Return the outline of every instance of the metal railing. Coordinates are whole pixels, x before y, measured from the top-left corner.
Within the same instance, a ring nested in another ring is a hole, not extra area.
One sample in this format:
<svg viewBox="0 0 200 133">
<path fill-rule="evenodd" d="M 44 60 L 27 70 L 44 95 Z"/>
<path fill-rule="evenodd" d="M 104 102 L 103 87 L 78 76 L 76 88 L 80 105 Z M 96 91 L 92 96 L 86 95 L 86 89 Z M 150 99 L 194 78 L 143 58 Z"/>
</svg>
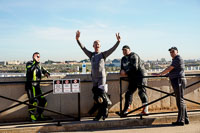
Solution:
<svg viewBox="0 0 200 133">
<path fill-rule="evenodd" d="M 156 91 L 161 93 L 166 94 L 166 95 L 162 97 L 152 101 L 145 105 L 143 105 L 135 109 L 130 111 L 124 116 L 119 116 L 122 117 L 137 117 L 139 116 L 141 120 L 143 118 L 144 114 L 129 115 L 132 113 L 141 109 L 146 106 L 148 106 L 157 102 L 170 96 L 171 96 L 175 97 L 175 93 L 174 92 L 170 93 L 160 90 L 157 89 L 149 86 L 144 85 L 140 85 L 151 90 Z M 122 93 L 123 95 L 122 90 L 122 81 L 128 81 L 128 78 L 126 77 L 120 77 L 120 112 L 122 112 Z M 175 113 L 178 111 L 173 111 L 171 112 L 166 112 L 152 113 L 147 114 L 149 115 L 162 114 L 171 113 Z M 163 77 L 167 78 L 167 76 L 145 76 L 142 78 L 160 78 L 158 77 L 162 78 Z M 192 103 L 200 105 L 200 103 L 186 98 L 184 98 L 184 100 Z M 197 81 L 189 85 L 187 85 L 185 89 L 186 89 L 199 83 L 200 83 L 200 79 L 199 81 Z M 189 77 L 191 76 L 200 77 L 200 74 L 187 74 L 184 76 Z M 187 112 L 193 112 L 200 111 L 200 110 L 191 110 L 189 111 Z"/>
<path fill-rule="evenodd" d="M 42 109 L 49 112 L 59 115 L 63 116 L 66 118 L 63 120 L 54 120 L 51 122 L 57 122 L 57 125 L 60 126 L 62 121 L 70 121 L 68 120 L 73 121 L 73 120 L 77 121 L 80 121 L 81 117 L 80 112 L 81 108 L 80 110 L 80 93 L 77 93 L 78 107 L 78 116 L 76 117 L 64 114 L 63 113 L 48 109 L 44 107 L 39 106 L 30 104 L 29 101 L 37 98 L 43 96 L 45 96 L 53 92 L 53 87 L 52 90 L 46 92 L 30 99 L 24 101 L 20 101 L 12 98 L 0 95 L 0 99 L 1 98 L 11 101 L 19 103 L 17 104 L 16 104 L 7 108 L 6 108 L 2 110 L 0 110 L 0 113 L 2 113 L 6 111 L 10 110 L 19 106 L 23 104 L 27 106 L 31 106 Z M 24 84 L 27 82 L 25 81 L 14 81 L 12 82 L 0 82 L 0 85 L 13 84 Z M 41 80 L 39 81 L 30 81 L 33 82 L 40 82 L 42 84 L 53 84 L 53 80 Z"/>
<path fill-rule="evenodd" d="M 23 104 L 27 106 L 31 105 L 32 106 L 43 109 L 46 111 L 47 111 L 63 116 L 68 119 L 62 120 L 55 120 L 52 122 L 57 122 L 58 127 L 60 124 L 61 126 L 61 122 L 66 121 L 74 121 L 72 120 L 78 121 L 81 119 L 80 109 L 81 111 L 80 104 L 80 93 L 77 93 L 78 105 L 78 116 L 76 117 L 64 114 L 63 113 L 52 110 L 38 106 L 33 105 L 29 104 L 29 100 L 21 101 L 15 99 L 0 95 L 0 98 L 6 99 L 10 101 L 16 102 L 19 104 L 14 105 L 2 110 L 0 110 L 0 113 L 7 111 Z M 170 96 L 175 96 L 174 93 L 175 92 L 170 93 L 160 90 L 157 89 L 149 86 L 143 85 L 145 87 L 151 90 L 156 91 L 161 93 L 166 94 L 166 95 L 162 97 L 148 103 L 147 105 L 149 105 L 153 104 L 157 102 Z M 126 81 L 129 79 L 126 77 L 121 77 L 120 79 L 106 80 L 109 81 L 120 81 L 120 113 L 122 110 L 122 81 Z M 139 116 L 142 120 L 143 116 L 142 114 L 136 115 L 131 115 L 131 113 L 132 113 L 143 108 L 145 105 L 143 105 L 129 112 L 126 117 L 137 117 Z M 25 81 L 15 81 L 13 82 L 0 82 L 0 85 L 13 84 L 24 84 L 27 82 Z M 40 81 L 31 81 L 34 82 L 39 82 L 42 84 L 53 84 L 53 80 L 42 80 Z M 144 76 L 144 78 L 165 78 L 168 76 Z M 53 89 L 35 97 L 34 98 L 47 95 L 53 92 Z M 161 114 L 172 113 L 176 113 L 174 112 L 160 112 L 158 113 L 150 113 L 147 115 Z M 186 77 L 194 76 L 196 77 L 200 77 L 200 74 L 186 74 Z M 183 98 L 187 101 L 196 104 L 200 105 L 200 103 L 197 102 L 186 98 Z M 188 88 L 197 84 L 200 83 L 200 81 L 197 81 L 187 86 L 186 88 Z M 91 80 L 83 80 L 80 82 L 91 82 Z M 200 111 L 200 110 L 192 110 L 190 111 L 187 112 L 191 112 Z M 68 118 L 72 118 L 70 119 Z M 45 122 L 47 122 L 46 120 Z"/>
</svg>

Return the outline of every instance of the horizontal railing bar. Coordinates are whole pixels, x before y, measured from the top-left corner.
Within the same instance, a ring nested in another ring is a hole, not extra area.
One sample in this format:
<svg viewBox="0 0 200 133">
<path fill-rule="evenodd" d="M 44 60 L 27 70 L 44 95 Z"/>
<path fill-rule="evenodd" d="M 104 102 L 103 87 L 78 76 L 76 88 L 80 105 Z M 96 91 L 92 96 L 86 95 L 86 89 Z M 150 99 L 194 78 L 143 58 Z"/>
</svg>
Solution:
<svg viewBox="0 0 200 133">
<path fill-rule="evenodd" d="M 49 90 L 51 91 L 48 91 L 42 94 L 38 95 L 37 96 L 24 101 L 22 102 L 24 103 L 19 103 L 10 107 L 7 108 L 0 111 L 0 113 L 2 113 L 15 107 L 22 105 L 22 104 L 32 100 L 39 97 L 44 96 L 48 94 L 53 92 L 53 90 Z"/>
<path fill-rule="evenodd" d="M 66 115 L 62 113 L 54 111 L 49 109 L 43 108 L 43 107 L 30 104 L 27 103 L 22 101 L 17 100 L 7 97 L 0 95 L 0 98 L 6 99 L 12 101 L 17 102 L 21 104 L 24 104 L 28 106 L 33 106 L 44 110 L 47 111 L 57 114 L 62 115 L 68 117 L 75 118 L 72 116 Z"/>
<path fill-rule="evenodd" d="M 127 115 L 136 111 L 143 108 L 144 107 L 150 105 L 159 101 L 168 97 L 169 96 L 173 96 L 174 94 L 174 92 L 170 93 L 166 93 L 165 91 L 165 94 L 168 94 L 164 96 L 153 101 L 152 101 L 145 105 L 143 105 L 127 113 Z M 196 82 L 191 84 L 185 87 L 188 88 L 194 85 L 199 83 L 200 81 L 198 81 Z M 146 87 L 148 88 L 159 92 L 164 93 L 159 90 L 155 89 L 151 87 Z M 123 80 L 122 78 L 121 80 Z M 193 100 L 192 102 L 194 102 Z"/>
<path fill-rule="evenodd" d="M 8 81 L 6 82 L 0 82 L 0 84 L 11 84 L 22 83 L 26 83 L 27 81 Z M 128 80 L 128 77 L 120 77 L 120 79 L 112 79 L 107 79 L 107 81 L 119 81 L 121 79 L 124 80 Z M 156 78 L 169 77 L 167 76 L 142 76 L 143 79 L 144 78 Z M 29 82 L 39 82 L 43 83 L 48 82 L 53 82 L 53 80 L 41 80 L 37 81 L 28 81 Z M 200 74 L 186 74 L 185 76 L 187 77 L 192 76 L 200 77 Z M 81 82 L 92 82 L 92 80 L 81 80 Z M 134 77 L 137 78 L 141 78 L 141 77 Z M 60 80 L 62 80 L 61 78 Z"/>
</svg>

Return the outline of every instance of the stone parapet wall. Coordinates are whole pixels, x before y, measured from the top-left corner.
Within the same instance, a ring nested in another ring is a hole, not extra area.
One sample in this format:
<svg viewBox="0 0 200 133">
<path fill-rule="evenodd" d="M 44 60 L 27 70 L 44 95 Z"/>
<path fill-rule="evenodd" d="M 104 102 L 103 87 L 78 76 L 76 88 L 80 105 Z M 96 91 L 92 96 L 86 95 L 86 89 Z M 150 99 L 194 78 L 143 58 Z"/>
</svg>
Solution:
<svg viewBox="0 0 200 133">
<path fill-rule="evenodd" d="M 77 103 L 78 103 L 78 94 L 52 94 L 52 93 L 47 96 L 48 104 L 46 108 L 63 113 L 69 115 L 77 115 L 78 107 Z M 82 82 L 81 83 L 81 92 L 80 96 L 81 106 L 81 116 L 87 116 L 88 111 L 92 107 L 93 103 L 92 85 L 91 78 L 89 74 L 83 75 L 68 75 L 65 77 L 51 77 L 51 79 L 56 79 L 69 78 L 67 79 L 76 78 L 80 78 Z M 111 100 L 113 105 L 109 107 L 109 112 L 111 113 L 119 110 L 119 103 L 120 95 L 119 97 L 120 91 L 119 74 L 108 74 L 107 79 L 109 90 L 108 92 L 111 96 Z M 27 97 L 25 89 L 25 86 L 22 82 L 21 84 L 0 84 L 0 95 L 23 101 L 27 100 Z M 2 113 L 0 113 L 0 122 L 7 120 L 15 121 L 20 120 L 24 120 L 28 119 L 28 109 L 26 105 L 21 105 L 17 107 Z M 176 109 L 175 98 L 171 96 L 166 98 L 149 106 L 150 111 L 161 110 L 171 110 Z M 148 80 L 148 86 L 170 93 L 172 89 L 170 84 L 168 78 L 153 78 Z M 189 88 L 185 91 L 185 98 L 193 100 L 200 103 L 200 84 L 195 85 Z M 157 99 L 167 94 L 164 94 L 148 89 L 147 88 L 148 99 L 149 97 L 149 102 L 153 100 Z M 0 110 L 2 110 L 18 103 L 11 101 L 1 98 L 0 99 Z M 137 90 L 133 96 L 133 100 L 132 109 L 136 108 L 142 105 Z M 25 81 L 25 78 L 0 78 L 0 82 L 19 81 Z M 53 88 L 52 84 L 42 84 L 41 87 L 43 92 L 47 92 Z M 195 82 L 200 80 L 200 77 L 187 77 L 188 85 Z M 186 102 L 189 110 L 194 108 L 197 109 L 200 107 L 198 105 L 190 103 L 191 102 Z M 124 103 L 124 96 L 128 83 L 125 81 L 122 82 L 123 92 L 123 105 Z M 47 116 L 54 116 L 59 118 L 62 117 L 50 112 L 45 111 L 44 114 Z"/>
</svg>

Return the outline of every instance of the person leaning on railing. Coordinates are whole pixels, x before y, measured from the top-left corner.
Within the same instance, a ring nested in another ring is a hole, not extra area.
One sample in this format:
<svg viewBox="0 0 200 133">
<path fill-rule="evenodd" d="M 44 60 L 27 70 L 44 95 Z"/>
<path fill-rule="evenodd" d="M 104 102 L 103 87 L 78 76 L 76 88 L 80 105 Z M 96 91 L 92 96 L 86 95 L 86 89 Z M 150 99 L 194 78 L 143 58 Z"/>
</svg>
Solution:
<svg viewBox="0 0 200 133">
<path fill-rule="evenodd" d="M 176 102 L 178 109 L 178 115 L 177 120 L 176 122 L 172 122 L 172 125 L 182 126 L 185 124 L 189 124 L 189 119 L 187 115 L 187 112 L 186 105 L 183 98 L 184 94 L 184 90 L 186 85 L 186 82 L 184 70 L 185 67 L 184 62 L 180 55 L 178 55 L 178 49 L 175 47 L 171 47 L 169 50 L 170 54 L 172 58 L 172 62 L 170 66 L 168 67 L 163 71 L 157 74 L 153 74 L 153 75 L 160 76 L 165 75 L 169 76 L 170 81 L 176 97 Z"/>
<path fill-rule="evenodd" d="M 50 75 L 50 73 L 44 68 L 40 65 L 40 54 L 37 52 L 36 51 L 33 55 L 33 61 L 31 61 L 27 62 L 26 67 L 26 80 L 27 80 L 25 88 L 26 89 L 29 100 L 29 103 L 33 105 L 44 107 L 47 105 L 47 101 L 45 97 L 43 96 L 41 96 L 37 97 L 37 96 L 42 94 L 42 92 L 40 88 L 40 83 L 38 82 L 31 82 L 34 81 L 40 81 L 43 73 L 46 77 L 49 77 Z M 35 106 L 29 106 L 29 111 L 30 117 L 33 122 L 36 121 L 44 120 L 44 117 L 42 113 L 43 113 L 43 109 L 34 107 Z M 33 98 L 36 97 L 38 98 Z"/>
<path fill-rule="evenodd" d="M 121 116 L 126 116 L 129 111 L 130 107 L 132 103 L 132 98 L 134 93 L 138 88 L 138 94 L 141 100 L 144 107 L 143 108 L 142 112 L 139 114 L 144 115 L 145 115 L 149 114 L 148 109 L 148 97 L 146 92 L 146 88 L 143 86 L 141 85 L 146 85 L 147 83 L 146 79 L 142 77 L 146 75 L 146 71 L 142 62 L 138 54 L 131 52 L 130 46 L 126 45 L 122 48 L 123 55 L 124 55 L 121 60 L 121 66 L 120 75 L 123 76 L 127 76 L 128 78 L 129 86 L 128 84 L 128 89 L 126 92 L 125 97 L 125 101 L 124 110 L 123 108 L 122 112 L 117 112 L 115 113 Z"/>
</svg>

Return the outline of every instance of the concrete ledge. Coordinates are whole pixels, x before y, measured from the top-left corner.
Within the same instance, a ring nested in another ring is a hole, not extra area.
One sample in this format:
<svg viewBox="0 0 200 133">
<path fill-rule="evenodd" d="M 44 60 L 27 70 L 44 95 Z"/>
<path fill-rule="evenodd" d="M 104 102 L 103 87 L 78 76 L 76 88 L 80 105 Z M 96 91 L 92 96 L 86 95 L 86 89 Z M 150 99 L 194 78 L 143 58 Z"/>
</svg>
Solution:
<svg viewBox="0 0 200 133">
<path fill-rule="evenodd" d="M 28 98 L 26 93 L 24 84 L 14 84 L 8 83 L 14 81 L 25 81 L 25 77 L 21 78 L 0 78 L 0 82 L 6 82 L 9 84 L 0 84 L 0 95 L 4 97 L 1 100 L 0 109 L 3 110 L 8 108 L 17 104 L 16 102 L 4 98 L 6 97 L 14 99 L 20 101 L 26 101 Z M 52 93 L 46 96 L 48 103 L 46 108 L 54 111 L 69 115 L 73 115 L 73 116 L 77 115 L 78 111 L 78 94 L 60 94 L 54 95 Z M 91 92 L 92 86 L 92 82 L 87 82 L 91 80 L 91 75 L 88 74 L 84 75 L 67 75 L 67 77 L 52 77 L 52 79 L 58 79 L 67 78 L 71 79 L 76 78 L 80 78 L 82 82 L 81 83 L 80 105 L 81 111 L 81 116 L 88 116 L 88 112 L 92 107 L 94 103 L 92 91 Z M 119 78 L 119 74 L 108 74 L 107 78 L 107 82 L 109 89 L 108 94 L 112 94 L 110 98 L 113 104 L 109 108 L 109 112 L 112 113 L 120 110 L 120 98 L 119 93 L 120 95 L 119 87 L 120 89 Z M 0 123 L 7 121 L 12 121 L 12 122 L 16 121 L 25 120 L 29 119 L 28 107 L 25 105 L 21 105 L 6 111 L 0 113 Z M 168 110 L 172 110 L 176 109 L 176 101 L 174 97 L 168 97 L 162 100 L 155 103 L 149 106 L 149 110 L 157 111 Z M 156 79 L 152 78 L 153 79 L 148 79 L 148 86 L 170 93 L 173 92 L 168 78 L 160 78 Z M 184 97 L 195 101 L 200 103 L 200 88 L 199 83 L 187 89 Z M 150 101 L 160 98 L 165 95 L 165 94 L 147 89 L 148 99 Z M 135 92 L 133 96 L 133 103 L 131 106 L 131 110 L 141 106 L 141 101 L 138 95 L 138 92 Z M 126 81 L 122 81 L 122 88 L 123 96 L 122 105 L 124 105 L 125 100 L 125 94 L 128 84 Z M 53 86 L 51 83 L 49 84 L 44 83 L 46 84 L 41 84 L 41 87 L 44 93 L 45 92 L 52 90 Z M 200 106 L 197 104 L 186 102 L 187 106 L 187 109 L 200 109 Z M 200 80 L 200 77 L 187 77 L 188 85 Z M 45 111 L 43 115 L 51 117 L 54 115 L 56 115 L 58 119 L 61 116 L 51 112 Z"/>
<path fill-rule="evenodd" d="M 105 129 L 114 128 L 119 128 L 135 126 L 141 126 L 169 124 L 174 121 L 176 121 L 177 116 L 178 115 L 174 113 L 174 114 L 157 115 L 149 116 L 145 116 L 143 120 L 138 117 L 122 118 L 114 117 L 116 118 L 109 118 L 105 120 L 107 121 L 98 121 L 100 122 L 93 121 L 89 118 L 82 119 L 81 121 L 65 122 L 61 122 L 62 126 L 56 126 L 57 122 L 45 123 L 32 123 L 22 124 L 16 123 L 13 125 L 4 126 L 0 126 L 0 132 L 4 132 L 8 133 L 10 132 L 14 133 L 29 132 L 51 132 L 78 131 L 92 131 Z M 199 121 L 200 121 L 200 113 L 196 113 L 192 112 L 194 113 L 189 113 L 190 122 Z"/>
</svg>

